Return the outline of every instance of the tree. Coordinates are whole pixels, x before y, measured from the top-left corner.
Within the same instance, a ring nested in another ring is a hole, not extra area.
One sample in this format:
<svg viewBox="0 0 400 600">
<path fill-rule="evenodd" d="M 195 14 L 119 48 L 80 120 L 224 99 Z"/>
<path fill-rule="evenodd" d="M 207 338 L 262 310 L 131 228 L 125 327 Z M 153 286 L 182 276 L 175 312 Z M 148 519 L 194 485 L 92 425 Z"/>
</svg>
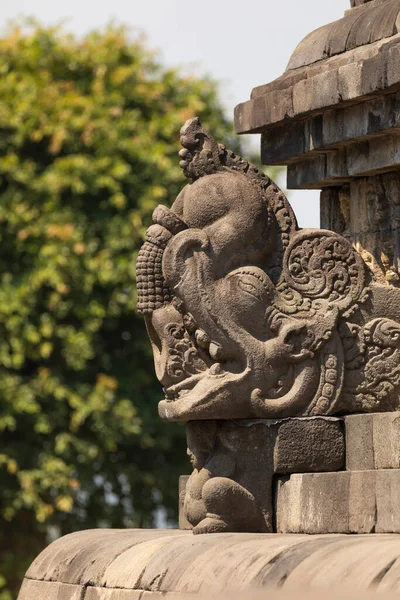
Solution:
<svg viewBox="0 0 400 600">
<path fill-rule="evenodd" d="M 218 100 L 216 84 L 208 79 L 183 76 L 179 71 L 162 67 L 140 38 L 132 39 L 126 29 L 114 27 L 78 39 L 58 28 L 45 28 L 32 24 L 11 29 L 0 42 L 0 424 L 2 445 L 0 451 L 1 519 L 1 600 L 11 599 L 27 566 L 45 543 L 45 535 L 51 525 L 60 533 L 97 526 L 152 526 L 162 507 L 164 518 L 171 523 L 177 516 L 177 476 L 186 471 L 184 426 L 161 423 L 156 412 L 161 391 L 154 375 L 151 352 L 143 321 L 136 315 L 135 258 L 155 205 L 173 201 L 183 183 L 177 155 L 179 128 L 187 118 L 198 115 L 218 139 L 226 139 L 231 127 Z"/>
</svg>

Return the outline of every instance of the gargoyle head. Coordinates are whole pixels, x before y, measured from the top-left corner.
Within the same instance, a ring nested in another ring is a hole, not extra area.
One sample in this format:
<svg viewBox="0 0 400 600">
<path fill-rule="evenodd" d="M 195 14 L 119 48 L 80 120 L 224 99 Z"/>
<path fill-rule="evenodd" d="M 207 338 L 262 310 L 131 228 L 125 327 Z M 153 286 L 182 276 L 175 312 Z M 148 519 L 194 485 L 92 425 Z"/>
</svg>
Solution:
<svg viewBox="0 0 400 600">
<path fill-rule="evenodd" d="M 162 206 L 156 209 L 137 263 L 139 310 L 144 314 L 153 348 L 157 375 L 165 390 L 165 398 L 159 405 L 160 415 L 167 420 L 221 419 L 258 417 L 273 418 L 319 413 L 328 414 L 334 412 L 343 381 L 343 362 L 336 327 L 338 320 L 356 307 L 363 297 L 365 282 L 364 263 L 348 241 L 335 233 L 322 230 L 298 230 L 294 215 L 284 194 L 267 176 L 214 140 L 197 119 L 191 119 L 181 130 L 181 167 L 191 182 L 182 190 L 170 210 Z"/>
</svg>

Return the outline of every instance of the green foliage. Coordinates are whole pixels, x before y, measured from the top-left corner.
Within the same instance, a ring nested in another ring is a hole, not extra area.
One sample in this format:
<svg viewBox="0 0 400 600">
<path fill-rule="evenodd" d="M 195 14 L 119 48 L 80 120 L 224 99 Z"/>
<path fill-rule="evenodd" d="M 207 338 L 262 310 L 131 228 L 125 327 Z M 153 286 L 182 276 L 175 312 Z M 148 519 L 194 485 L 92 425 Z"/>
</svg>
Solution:
<svg viewBox="0 0 400 600">
<path fill-rule="evenodd" d="M 178 474 L 186 471 L 184 427 L 163 424 L 156 413 L 161 391 L 153 372 L 152 357 L 143 322 L 135 313 L 135 258 L 153 210 L 159 203 L 171 203 L 184 183 L 177 158 L 179 128 L 187 118 L 198 115 L 220 140 L 232 130 L 218 101 L 216 84 L 206 79 L 197 79 L 160 66 L 140 39 L 132 39 L 124 29 L 112 27 L 79 40 L 57 28 L 45 29 L 35 25 L 12 29 L 0 43 L 0 428 L 1 432 L 0 470 L 2 534 L 13 530 L 17 555 L 13 557 L 8 535 L 8 551 L 1 556 L 3 600 L 10 597 L 6 586 L 32 559 L 50 524 L 61 532 L 98 526 L 153 526 L 157 508 L 163 506 L 167 520 L 176 519 Z"/>
</svg>

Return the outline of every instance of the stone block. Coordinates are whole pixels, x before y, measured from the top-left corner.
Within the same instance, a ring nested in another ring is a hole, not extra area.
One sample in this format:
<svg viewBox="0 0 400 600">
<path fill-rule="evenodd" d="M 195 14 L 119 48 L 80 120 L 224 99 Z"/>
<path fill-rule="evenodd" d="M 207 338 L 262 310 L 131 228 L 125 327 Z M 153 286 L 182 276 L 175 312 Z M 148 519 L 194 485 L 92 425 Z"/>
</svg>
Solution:
<svg viewBox="0 0 400 600">
<path fill-rule="evenodd" d="M 312 93 L 311 110 L 328 107 L 337 104 L 340 100 L 338 81 L 338 72 L 335 70 L 326 70 L 321 73 L 316 75 L 312 79 Z"/>
<path fill-rule="evenodd" d="M 364 414 L 366 415 L 352 415 L 345 418 L 346 446 L 346 469 L 353 471 L 371 470 L 375 468 L 373 447 L 372 430 L 372 423 L 373 415 Z"/>
<path fill-rule="evenodd" d="M 311 110 L 313 95 L 312 80 L 304 79 L 295 84 L 293 88 L 293 104 L 294 112 L 296 115 L 308 112 Z"/>
<path fill-rule="evenodd" d="M 251 117 L 250 125 L 252 130 L 256 130 L 269 120 L 265 113 L 270 112 L 270 108 L 267 103 L 265 96 L 260 96 L 251 101 L 252 102 Z"/>
<path fill-rule="evenodd" d="M 248 101 L 240 104 L 235 107 L 234 112 L 235 126 L 238 132 L 242 133 L 246 133 L 252 130 L 252 101 Z"/>
<path fill-rule="evenodd" d="M 267 130 L 261 134 L 261 159 L 264 164 L 275 164 L 284 163 L 288 158 L 301 155 L 309 151 L 309 142 L 306 136 L 305 126 L 303 121 L 295 121 L 289 125 L 275 127 Z"/>
<path fill-rule="evenodd" d="M 318 473 L 296 474 L 278 479 L 276 493 L 276 520 L 278 533 L 304 533 L 308 534 L 337 533 L 349 534 L 354 533 L 400 533 L 400 506 L 398 500 L 400 493 L 400 469 L 392 470 L 346 471 L 331 473 Z"/>
<path fill-rule="evenodd" d="M 33 580 L 29 579 L 24 579 L 21 589 L 18 596 L 18 600 L 82 600 L 84 591 L 84 587 L 80 585 L 74 585 L 57 582 Z"/>
<path fill-rule="evenodd" d="M 385 87 L 386 75 L 386 55 L 382 53 L 363 61 L 362 65 L 361 84 L 361 94 L 366 95 L 381 90 Z"/>
<path fill-rule="evenodd" d="M 353 471 L 350 476 L 343 475 L 348 481 L 348 496 L 342 507 L 343 513 L 348 512 L 348 530 L 343 530 L 344 533 L 357 533 L 364 534 L 374 532 L 376 526 L 377 514 L 376 482 L 377 476 L 376 471 Z"/>
<path fill-rule="evenodd" d="M 289 419 L 281 423 L 277 428 L 277 434 L 274 451 L 274 473 L 287 473 L 335 471 L 343 468 L 345 460 L 345 448 L 343 424 L 340 419 L 316 417 L 301 419 Z"/>
<path fill-rule="evenodd" d="M 324 155 L 314 155 L 308 158 L 294 162 L 288 166 L 287 175 L 287 189 L 319 189 L 333 185 L 339 185 L 349 182 L 347 171 L 338 172 L 338 168 L 334 169 L 336 173 L 335 178 L 328 170 L 328 158 L 326 154 Z M 329 165 L 332 170 L 333 166 L 334 156 L 329 155 Z M 342 164 L 341 159 L 340 162 L 338 166 Z M 336 150 L 333 154 L 337 154 Z"/>
<path fill-rule="evenodd" d="M 343 235 L 348 227 L 348 217 L 349 213 L 348 208 L 348 200 L 349 196 L 347 187 L 342 188 L 327 188 L 321 192 L 320 201 L 320 220 L 322 228 L 332 230 Z"/>
<path fill-rule="evenodd" d="M 400 469 L 400 412 L 351 415 L 345 418 L 346 444 L 346 468 L 351 471 L 357 471 L 375 469 Z"/>
<path fill-rule="evenodd" d="M 399 508 L 400 486 L 400 471 L 396 469 L 390 470 L 379 470 L 375 471 L 376 475 L 375 493 L 376 499 L 376 506 L 377 522 L 375 528 L 376 533 L 385 533 L 400 532 L 400 512 Z"/>
<path fill-rule="evenodd" d="M 293 117 L 294 113 L 292 90 L 291 88 L 281 90 L 272 92 L 266 96 L 266 105 L 268 105 L 268 111 L 270 115 L 270 119 L 272 123 L 283 121 L 284 119 Z"/>
<path fill-rule="evenodd" d="M 343 101 L 356 99 L 361 96 L 362 84 L 362 62 L 356 62 L 341 66 L 338 70 L 338 87 L 340 95 Z"/>
<path fill-rule="evenodd" d="M 387 85 L 390 86 L 400 83 L 400 45 L 397 45 L 390 48 L 388 53 L 387 68 Z"/>
<path fill-rule="evenodd" d="M 276 506 L 276 524 L 278 533 L 305 533 L 309 534 L 332 533 L 348 533 L 348 513 L 349 479 L 347 472 L 339 472 L 337 473 L 295 474 L 279 479 L 277 483 Z"/>
</svg>

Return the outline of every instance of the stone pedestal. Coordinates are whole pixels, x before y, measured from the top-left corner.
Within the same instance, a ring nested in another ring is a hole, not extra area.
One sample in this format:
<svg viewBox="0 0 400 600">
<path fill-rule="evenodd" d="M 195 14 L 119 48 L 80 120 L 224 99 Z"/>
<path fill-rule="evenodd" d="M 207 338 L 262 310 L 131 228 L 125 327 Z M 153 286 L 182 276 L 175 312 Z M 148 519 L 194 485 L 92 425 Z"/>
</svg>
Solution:
<svg viewBox="0 0 400 600">
<path fill-rule="evenodd" d="M 202 533 L 202 526 L 197 525 L 204 519 L 207 526 L 207 513 L 212 514 L 217 528 L 238 530 L 243 518 L 247 530 L 251 525 L 251 510 L 257 507 L 264 516 L 265 522 L 255 524 L 254 531 L 275 531 L 279 533 L 400 533 L 400 413 L 353 414 L 342 418 L 302 418 L 273 421 L 214 422 L 200 425 L 204 436 L 212 425 L 218 433 L 219 443 L 210 452 L 201 469 L 195 468 L 192 476 L 182 476 L 180 480 L 180 528 Z M 203 499 L 204 485 L 209 485 L 214 480 L 217 500 L 215 504 L 209 494 Z M 201 443 L 194 444 L 190 433 L 188 439 L 191 452 L 197 453 Z M 225 515 L 218 511 L 218 495 L 223 494 Z"/>
<path fill-rule="evenodd" d="M 280 420 L 192 421 L 187 426 L 188 451 L 194 470 L 190 477 L 181 476 L 179 493 L 180 499 L 180 527 L 184 529 L 193 528 L 194 533 L 210 533 L 228 531 L 239 531 L 270 532 L 274 531 L 273 480 L 275 474 L 303 472 L 322 472 L 342 469 L 345 465 L 345 445 L 343 425 L 341 419 L 324 417 Z"/>
</svg>

